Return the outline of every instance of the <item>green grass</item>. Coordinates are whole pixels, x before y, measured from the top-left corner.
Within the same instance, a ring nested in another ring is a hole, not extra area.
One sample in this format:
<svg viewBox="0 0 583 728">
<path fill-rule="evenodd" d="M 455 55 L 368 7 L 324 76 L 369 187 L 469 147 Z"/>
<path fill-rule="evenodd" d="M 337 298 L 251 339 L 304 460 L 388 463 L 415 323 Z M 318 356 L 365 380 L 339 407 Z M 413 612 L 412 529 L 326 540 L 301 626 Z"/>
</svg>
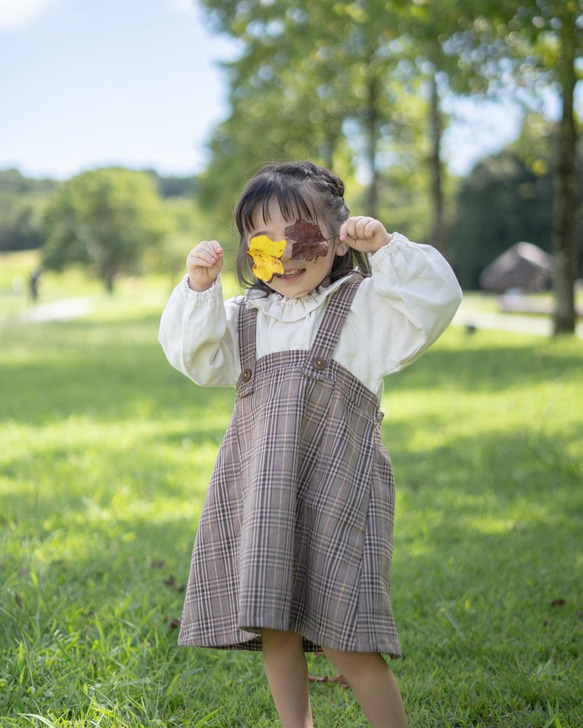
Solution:
<svg viewBox="0 0 583 728">
<path fill-rule="evenodd" d="M 501 307 L 500 296 L 496 294 L 479 291 L 464 292 L 464 304 L 467 309 L 487 313 L 510 313 L 514 316 L 520 315 L 527 316 L 533 315 L 537 316 L 546 315 L 538 309 L 547 307 L 548 312 L 553 310 L 553 294 L 549 292 L 524 294 L 520 297 L 524 304 L 524 309 L 521 311 L 506 311 Z M 578 310 L 583 307 L 583 288 L 579 287 L 575 293 L 575 304 Z M 531 311 L 527 310 L 530 304 L 535 309 Z"/>
<path fill-rule="evenodd" d="M 198 388 L 168 366 L 156 341 L 159 310 L 169 289 L 164 281 L 150 281 L 148 287 L 127 281 L 112 301 L 95 292 L 95 312 L 75 322 L 21 326 L 11 314 L 4 318 L 0 356 L 0 726 L 98 726 L 105 728 L 174 726 L 273 727 L 278 724 L 258 655 L 174 647 L 196 524 L 213 462 L 230 414 L 233 391 Z M 461 329 L 450 329 L 432 350 L 406 371 L 387 379 L 383 433 L 396 470 L 398 494 L 393 581 L 394 606 L 405 656 L 394 664 L 412 727 L 575 728 L 583 724 L 581 690 L 583 480 L 583 343 L 481 331 L 468 338 Z M 311 686 L 316 726 L 332 728 L 367 726 L 350 692 L 330 683 Z M 335 674 L 323 657 L 310 658 L 311 673 Z M 76 289 L 68 276 L 54 280 L 68 296 Z"/>
</svg>

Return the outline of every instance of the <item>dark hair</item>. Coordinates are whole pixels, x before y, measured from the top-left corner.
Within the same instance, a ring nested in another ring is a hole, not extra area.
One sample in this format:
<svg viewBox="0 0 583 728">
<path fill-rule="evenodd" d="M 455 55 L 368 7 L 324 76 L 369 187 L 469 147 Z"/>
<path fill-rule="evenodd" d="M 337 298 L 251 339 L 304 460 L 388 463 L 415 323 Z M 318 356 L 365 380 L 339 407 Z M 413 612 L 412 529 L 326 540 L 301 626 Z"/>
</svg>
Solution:
<svg viewBox="0 0 583 728">
<path fill-rule="evenodd" d="M 263 168 L 247 183 L 235 208 L 234 215 L 240 238 L 236 266 L 239 283 L 245 287 L 254 287 L 269 293 L 272 289 L 253 275 L 251 258 L 247 253 L 247 236 L 253 229 L 253 215 L 259 209 L 264 219 L 269 221 L 269 206 L 272 200 L 277 200 L 282 216 L 286 219 L 302 218 L 312 222 L 323 221 L 332 235 L 337 235 L 341 225 L 350 215 L 344 199 L 344 185 L 341 179 L 328 170 L 309 162 L 291 162 L 280 164 L 272 164 Z M 350 248 L 344 256 L 335 256 L 330 275 L 331 283 L 357 268 L 365 275 L 370 275 L 370 265 L 365 253 Z"/>
</svg>

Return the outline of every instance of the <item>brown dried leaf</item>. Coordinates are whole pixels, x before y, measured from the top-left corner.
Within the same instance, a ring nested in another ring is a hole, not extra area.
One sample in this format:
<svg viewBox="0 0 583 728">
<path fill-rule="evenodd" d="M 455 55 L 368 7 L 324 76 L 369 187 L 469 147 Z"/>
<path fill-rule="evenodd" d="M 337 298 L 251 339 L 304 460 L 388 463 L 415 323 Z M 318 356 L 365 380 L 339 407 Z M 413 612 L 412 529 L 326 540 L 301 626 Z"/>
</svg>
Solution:
<svg viewBox="0 0 583 728">
<path fill-rule="evenodd" d="M 293 240 L 292 259 L 300 259 L 309 261 L 327 255 L 329 247 L 327 241 L 318 225 L 302 219 L 298 219 L 294 224 L 285 228 L 285 232 L 286 238 Z"/>
<path fill-rule="evenodd" d="M 344 689 L 348 689 L 349 685 L 348 683 L 342 674 L 338 674 L 334 677 L 324 676 L 316 676 L 309 674 L 309 682 L 328 683 L 335 683 L 340 685 Z"/>
<path fill-rule="evenodd" d="M 558 607 L 563 606 L 566 604 L 566 600 L 562 598 L 556 598 L 551 601 L 550 604 L 551 607 Z"/>
</svg>

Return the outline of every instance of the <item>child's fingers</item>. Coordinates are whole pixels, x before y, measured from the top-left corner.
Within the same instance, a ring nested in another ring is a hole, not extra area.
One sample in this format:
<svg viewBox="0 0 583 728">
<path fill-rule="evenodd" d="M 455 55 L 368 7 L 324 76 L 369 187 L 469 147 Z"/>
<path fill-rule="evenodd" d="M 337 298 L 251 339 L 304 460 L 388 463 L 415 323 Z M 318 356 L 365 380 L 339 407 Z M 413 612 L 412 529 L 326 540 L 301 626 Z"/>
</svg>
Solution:
<svg viewBox="0 0 583 728">
<path fill-rule="evenodd" d="M 358 217 L 355 223 L 356 239 L 367 239 L 373 237 L 378 230 L 380 229 L 381 225 L 378 220 L 370 217 Z"/>
<path fill-rule="evenodd" d="M 203 241 L 189 252 L 186 262 L 188 274 L 188 284 L 191 289 L 201 292 L 208 289 L 218 277 L 223 266 L 224 261 L 222 248 L 217 241 Z"/>
<path fill-rule="evenodd" d="M 203 251 L 195 249 L 189 253 L 186 263 L 188 268 L 190 269 L 198 267 L 208 267 L 212 266 L 215 262 L 211 256 Z"/>
<path fill-rule="evenodd" d="M 377 220 L 373 218 L 370 218 L 364 223 L 363 234 L 361 237 L 369 239 L 374 237 L 380 233 L 384 228 L 381 223 Z"/>
<path fill-rule="evenodd" d="M 204 241 L 191 250 L 187 258 L 187 267 L 194 267 L 199 266 L 206 267 L 210 267 L 216 264 L 219 258 L 222 257 L 223 252 L 221 246 L 215 241 Z"/>
<path fill-rule="evenodd" d="M 355 221 L 354 229 L 356 233 L 352 236 L 356 239 L 365 239 L 366 226 L 370 218 L 362 217 L 358 217 Z"/>
<path fill-rule="evenodd" d="M 340 239 L 345 241 L 347 237 L 354 239 L 363 239 L 367 223 L 373 219 L 371 218 L 358 216 L 349 218 L 345 221 L 341 227 L 340 234 Z"/>
<path fill-rule="evenodd" d="M 344 222 L 343 222 L 340 228 L 339 235 L 340 240 L 345 241 L 350 237 L 353 237 L 354 231 L 354 218 L 349 218 Z"/>
<path fill-rule="evenodd" d="M 366 252 L 374 252 L 380 247 L 388 242 L 390 238 L 381 222 L 374 218 L 367 216 L 355 216 L 347 219 L 341 226 L 339 236 L 341 241 L 345 242 L 353 248 Z"/>
</svg>

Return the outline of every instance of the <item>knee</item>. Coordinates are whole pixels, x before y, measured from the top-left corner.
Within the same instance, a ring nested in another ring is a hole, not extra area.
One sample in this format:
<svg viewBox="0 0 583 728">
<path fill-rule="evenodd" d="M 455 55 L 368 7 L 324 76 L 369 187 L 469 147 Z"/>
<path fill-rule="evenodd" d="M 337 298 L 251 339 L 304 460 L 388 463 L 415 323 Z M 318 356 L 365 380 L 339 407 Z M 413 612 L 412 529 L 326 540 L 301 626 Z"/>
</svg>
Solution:
<svg viewBox="0 0 583 728">
<path fill-rule="evenodd" d="M 335 668 L 349 680 L 351 675 L 360 676 L 365 676 L 371 671 L 376 671 L 380 669 L 384 669 L 389 670 L 388 666 L 380 654 L 376 653 L 352 652 L 340 651 L 324 647 L 323 649 L 326 656 Z"/>
<path fill-rule="evenodd" d="M 276 646 L 280 648 L 295 646 L 304 639 L 300 634 L 291 631 L 287 631 L 270 629 L 262 629 L 261 633 L 262 637 L 262 642 L 264 647 Z"/>
</svg>

